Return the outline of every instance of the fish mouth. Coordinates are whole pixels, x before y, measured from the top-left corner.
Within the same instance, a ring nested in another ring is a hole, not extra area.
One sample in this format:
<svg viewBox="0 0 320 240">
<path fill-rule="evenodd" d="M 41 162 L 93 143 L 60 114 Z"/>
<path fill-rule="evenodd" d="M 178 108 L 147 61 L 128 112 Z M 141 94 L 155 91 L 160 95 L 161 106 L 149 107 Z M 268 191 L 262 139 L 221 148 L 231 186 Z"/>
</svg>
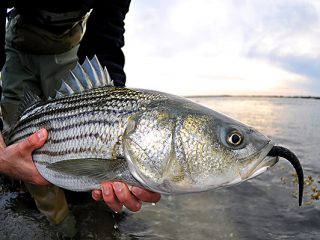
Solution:
<svg viewBox="0 0 320 240">
<path fill-rule="evenodd" d="M 242 164 L 244 165 L 239 171 L 239 173 L 242 181 L 250 179 L 255 177 L 261 174 L 271 167 L 275 165 L 278 161 L 278 157 L 274 156 L 268 156 L 269 152 L 273 148 L 274 144 L 270 139 L 261 149 L 260 151 L 248 157 L 248 159 L 252 159 L 250 163 L 246 166 L 247 162 L 247 161 Z"/>
<path fill-rule="evenodd" d="M 278 157 L 269 157 L 267 156 L 253 169 L 252 169 L 250 173 L 248 174 L 247 179 L 250 179 L 255 177 L 261 174 L 266 171 L 271 167 L 275 165 L 278 161 L 279 160 Z"/>
</svg>

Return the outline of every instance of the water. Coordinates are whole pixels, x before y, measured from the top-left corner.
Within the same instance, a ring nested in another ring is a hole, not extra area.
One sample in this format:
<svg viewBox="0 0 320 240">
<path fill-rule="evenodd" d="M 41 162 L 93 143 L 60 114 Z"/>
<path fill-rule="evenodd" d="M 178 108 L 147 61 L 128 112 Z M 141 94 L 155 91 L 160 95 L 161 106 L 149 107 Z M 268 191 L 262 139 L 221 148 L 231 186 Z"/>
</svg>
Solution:
<svg viewBox="0 0 320 240">
<path fill-rule="evenodd" d="M 121 214 L 111 214 L 103 203 L 97 203 L 92 200 L 89 194 L 68 194 L 71 209 L 76 218 L 79 231 L 76 239 L 208 239 L 319 239 L 320 229 L 320 201 L 313 200 L 311 187 L 320 188 L 320 150 L 319 146 L 320 138 L 320 100 L 312 99 L 280 98 L 215 97 L 193 98 L 193 100 L 235 118 L 256 128 L 270 137 L 277 143 L 289 148 L 297 154 L 303 166 L 306 177 L 310 176 L 314 183 L 306 187 L 303 206 L 298 208 L 297 188 L 292 175 L 294 171 L 290 164 L 286 161 L 280 161 L 274 168 L 258 177 L 242 184 L 225 189 L 202 193 L 177 196 L 162 197 L 161 201 L 155 205 L 151 204 L 145 204 L 140 212 L 134 214 L 126 211 Z M 8 189 L 9 184 L 3 184 L 3 189 L 0 194 L 0 239 L 57 239 L 57 234 L 44 217 L 39 214 L 28 194 L 15 188 Z"/>
</svg>

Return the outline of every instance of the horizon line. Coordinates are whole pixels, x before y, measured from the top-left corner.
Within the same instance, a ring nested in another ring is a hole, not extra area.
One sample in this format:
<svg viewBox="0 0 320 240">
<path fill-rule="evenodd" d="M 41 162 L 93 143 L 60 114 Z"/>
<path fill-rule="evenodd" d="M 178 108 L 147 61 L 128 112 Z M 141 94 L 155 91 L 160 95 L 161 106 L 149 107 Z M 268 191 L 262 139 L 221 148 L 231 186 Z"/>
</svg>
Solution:
<svg viewBox="0 0 320 240">
<path fill-rule="evenodd" d="M 253 95 L 248 94 L 236 95 L 238 94 L 232 95 L 234 94 L 215 94 L 211 95 L 205 94 L 207 95 L 185 95 L 184 97 L 188 98 L 192 98 L 205 97 L 203 98 L 210 97 L 252 97 L 261 98 L 265 97 L 272 98 L 294 98 L 311 99 L 315 99 L 320 100 L 320 96 L 315 96 L 309 95 L 311 96 L 299 95 L 257 95 L 251 94 Z"/>
</svg>

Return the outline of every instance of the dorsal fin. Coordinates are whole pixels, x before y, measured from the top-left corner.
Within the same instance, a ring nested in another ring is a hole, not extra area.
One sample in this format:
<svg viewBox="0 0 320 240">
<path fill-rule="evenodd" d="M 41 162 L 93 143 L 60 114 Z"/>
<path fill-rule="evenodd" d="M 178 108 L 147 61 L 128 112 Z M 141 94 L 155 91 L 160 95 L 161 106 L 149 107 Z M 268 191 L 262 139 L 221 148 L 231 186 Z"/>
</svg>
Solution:
<svg viewBox="0 0 320 240">
<path fill-rule="evenodd" d="M 66 96 L 74 94 L 76 92 L 64 81 L 63 80 L 60 88 L 58 91 L 60 94 L 60 96 Z"/>
<path fill-rule="evenodd" d="M 2 135 L 4 137 L 5 143 L 10 144 L 9 141 L 11 135 L 10 135 L 19 121 L 21 120 L 26 109 L 27 109 L 33 105 L 42 102 L 42 100 L 35 92 L 30 89 L 26 89 L 17 109 L 13 117 L 12 125 L 8 126 L 3 130 Z"/>
<path fill-rule="evenodd" d="M 23 101 L 22 102 L 20 106 L 24 110 L 37 102 L 40 102 L 41 100 L 39 96 L 32 91 L 30 90 L 26 90 L 24 93 Z"/>
<path fill-rule="evenodd" d="M 102 87 L 107 86 L 114 86 L 114 85 L 106 68 L 102 68 L 102 67 L 96 55 L 90 60 L 86 57 L 84 62 L 81 66 L 78 62 L 74 69 L 70 71 L 66 78 L 62 80 L 62 83 L 60 89 L 56 91 L 56 95 L 55 98 L 60 98 L 64 96 L 68 96 L 76 93 L 80 93 L 90 89 Z"/>
<path fill-rule="evenodd" d="M 102 67 L 99 62 L 96 55 L 91 59 L 91 67 L 92 65 L 94 72 L 95 70 L 96 75 L 99 80 L 100 83 L 106 82 L 106 77 L 102 68 Z"/>
<path fill-rule="evenodd" d="M 24 96 L 15 114 L 14 119 L 15 121 L 13 122 L 17 122 L 20 119 L 22 114 L 27 108 L 36 103 L 42 101 L 39 96 L 35 94 L 32 90 L 27 90 L 24 92 Z"/>
<path fill-rule="evenodd" d="M 106 77 L 106 81 L 108 86 L 114 86 L 114 83 L 109 74 L 106 67 L 104 67 L 104 70 L 103 70 Z"/>
<path fill-rule="evenodd" d="M 79 79 L 83 79 L 84 81 L 83 80 L 83 85 L 88 89 L 93 88 L 93 86 L 88 75 L 87 74 L 79 63 L 78 62 L 76 66 L 71 72 L 73 73 L 75 77 Z"/>
<path fill-rule="evenodd" d="M 83 61 L 82 67 L 89 77 L 89 79 L 93 82 L 91 83 L 95 86 L 97 86 L 101 85 L 101 83 L 97 73 L 96 72 L 96 71 L 91 63 L 91 62 L 86 56 L 84 63 Z"/>
</svg>

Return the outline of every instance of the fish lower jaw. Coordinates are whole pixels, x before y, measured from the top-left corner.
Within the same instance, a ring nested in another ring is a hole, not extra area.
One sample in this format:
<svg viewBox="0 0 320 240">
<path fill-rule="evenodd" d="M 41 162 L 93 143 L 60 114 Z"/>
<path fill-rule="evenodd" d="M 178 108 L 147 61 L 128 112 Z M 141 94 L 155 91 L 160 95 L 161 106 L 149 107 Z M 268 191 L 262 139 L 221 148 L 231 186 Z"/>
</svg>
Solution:
<svg viewBox="0 0 320 240">
<path fill-rule="evenodd" d="M 267 157 L 264 159 L 252 169 L 249 171 L 248 171 L 245 173 L 240 174 L 241 178 L 243 181 L 246 180 L 253 178 L 263 173 L 269 169 L 269 168 L 273 166 L 278 162 L 278 158 L 276 157 Z"/>
<path fill-rule="evenodd" d="M 253 155 L 248 157 L 246 161 L 245 159 L 239 168 L 239 174 L 242 180 L 245 180 L 251 178 L 260 174 L 267 170 L 267 168 L 265 169 L 260 170 L 261 168 L 273 166 L 277 161 L 269 157 L 267 157 L 267 155 L 274 145 L 274 143 L 270 140 L 261 150 Z"/>
<path fill-rule="evenodd" d="M 261 168 L 251 174 L 247 179 L 247 180 L 255 177 L 263 173 L 269 169 L 271 167 L 269 166 L 265 166 Z"/>
</svg>

